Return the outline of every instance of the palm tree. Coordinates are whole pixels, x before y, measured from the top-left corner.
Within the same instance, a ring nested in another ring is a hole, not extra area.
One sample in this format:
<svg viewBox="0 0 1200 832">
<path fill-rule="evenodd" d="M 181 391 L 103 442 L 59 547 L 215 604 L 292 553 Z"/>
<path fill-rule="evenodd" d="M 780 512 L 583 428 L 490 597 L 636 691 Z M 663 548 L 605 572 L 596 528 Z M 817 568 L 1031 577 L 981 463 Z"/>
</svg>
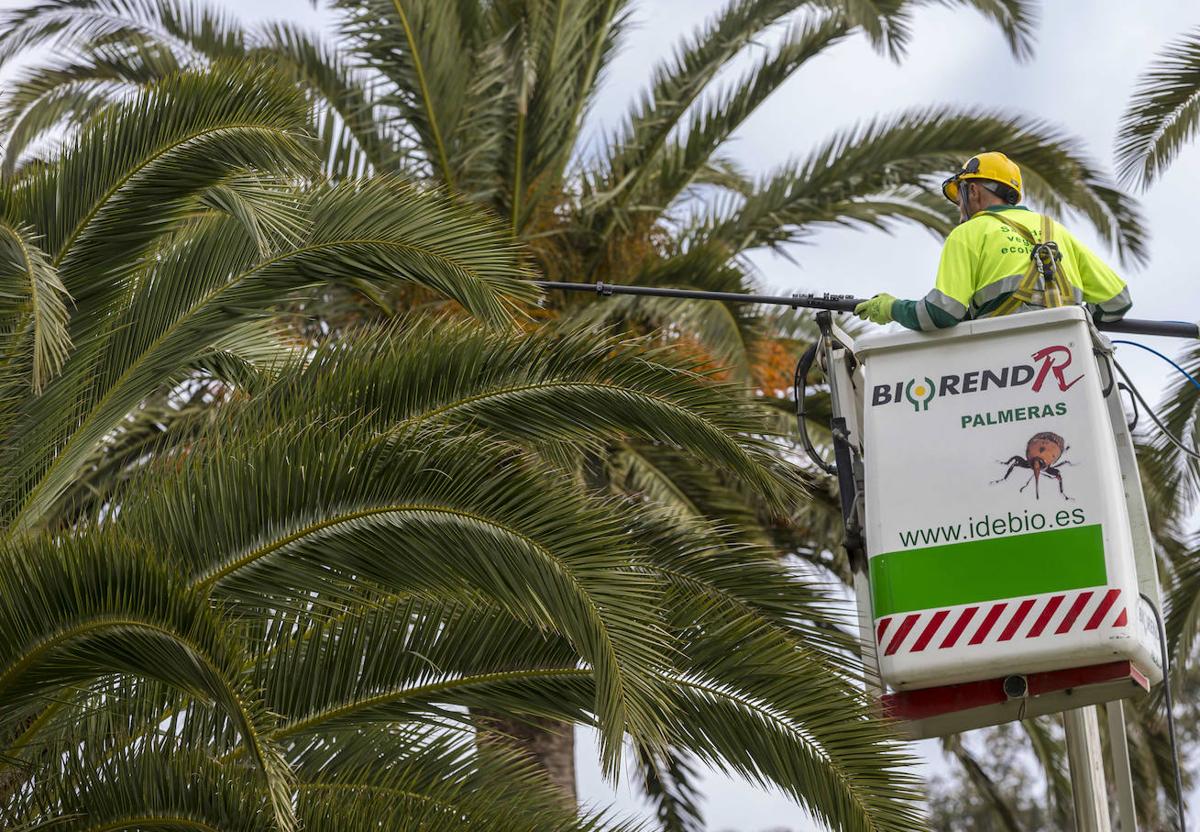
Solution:
<svg viewBox="0 0 1200 832">
<path fill-rule="evenodd" d="M 884 227 L 907 221 L 946 234 L 956 217 L 933 185 L 964 157 L 985 147 L 1002 146 L 1024 167 L 1031 197 L 1054 211 L 1079 210 L 1130 260 L 1144 257 L 1144 233 L 1134 204 L 1109 185 L 1069 138 L 1043 122 L 986 111 L 934 108 L 874 120 L 841 132 L 796 160 L 756 181 L 728 155 L 727 142 L 767 98 L 818 56 L 850 37 L 867 37 L 881 50 L 900 58 L 919 2 L 868 4 L 795 0 L 732 1 L 661 64 L 619 128 L 599 149 L 584 145 L 585 119 L 633 9 L 629 0 L 494 3 L 429 0 L 338 2 L 342 37 L 335 45 L 281 24 L 250 30 L 203 4 L 125 0 L 59 0 L 7 15 L 0 30 L 0 61 L 52 39 L 58 59 L 26 70 L 0 108 L 10 136 L 4 164 L 17 167 L 37 158 L 38 136 L 78 123 L 103 102 L 123 98 L 162 72 L 248 56 L 267 56 L 305 90 L 325 169 L 336 179 L 364 170 L 400 172 L 483 203 L 529 245 L 541 276 L 737 291 L 754 282 L 745 255 L 761 248 L 779 249 L 831 224 Z M 548 298 L 558 311 L 587 322 L 667 335 L 770 396 L 789 387 L 767 360 L 812 331 L 805 323 L 722 305 L 640 299 L 626 303 Z M 962 1 L 993 18 L 1018 56 L 1030 54 L 1035 4 L 1026 0 L 997 3 Z M 713 89 L 718 75 L 784 24 L 783 38 L 726 90 Z M 684 496 L 644 460 L 627 454 L 614 461 L 619 476 Z M 348 291 L 353 318 L 362 317 L 362 293 L 341 286 L 326 295 L 324 309 L 344 309 Z M 369 302 L 390 309 L 412 305 L 413 297 L 373 293 Z M 694 509 L 714 501 L 682 499 L 678 507 Z M 828 549 L 826 536 L 809 548 Z"/>
<path fill-rule="evenodd" d="M 462 206 L 389 178 L 338 185 L 316 182 L 302 190 L 289 183 L 317 174 L 304 130 L 304 102 L 283 79 L 262 78 L 262 68 L 238 67 L 203 73 L 184 72 L 150 87 L 126 104 L 100 113 L 61 158 L 32 168 L 4 183 L 2 202 L 6 268 L 5 311 L 14 323 L 7 329 L 1 419 L 6 437 L 0 515 L 11 534 L 60 526 L 73 482 L 143 402 L 201 367 L 224 361 L 252 366 L 279 358 L 281 347 L 263 334 L 262 323 L 279 295 L 338 281 L 414 280 L 445 294 L 487 320 L 507 321 L 516 305 L 533 296 L 516 249 L 498 229 Z"/>
<path fill-rule="evenodd" d="M 657 69 L 647 91 L 609 140 L 593 151 L 583 145 L 585 117 L 627 23 L 630 0 L 490 3 L 429 0 L 343 0 L 337 4 L 343 37 L 334 46 L 282 24 L 251 31 L 204 5 L 126 0 L 60 0 L 7 14 L 0 29 L 0 61 L 52 39 L 58 59 L 26 70 L 0 109 L 10 137 L 4 164 L 17 168 L 37 158 L 37 137 L 79 122 L 103 102 L 123 98 L 163 72 L 252 56 L 269 58 L 304 89 L 324 166 L 336 179 L 364 170 L 400 172 L 482 202 L 528 244 L 542 276 L 737 290 L 753 281 L 744 254 L 763 248 L 780 248 L 830 224 L 886 227 L 909 221 L 943 234 L 953 225 L 953 210 L 933 187 L 946 170 L 983 147 L 1002 146 L 1022 165 L 1032 198 L 1053 210 L 1080 210 L 1129 259 L 1144 257 L 1144 234 L 1134 203 L 1110 186 L 1067 137 L 1045 123 L 998 113 L 935 108 L 878 119 L 845 131 L 757 182 L 739 169 L 724 149 L 728 140 L 772 93 L 819 55 L 850 37 L 865 36 L 880 49 L 901 57 L 918 2 L 859 3 L 800 0 L 731 1 Z M 603 304 L 551 298 L 561 312 L 584 321 L 664 334 L 770 394 L 781 391 L 765 359 L 804 330 L 803 323 L 719 305 L 647 301 Z M 1019 57 L 1030 52 L 1034 5 L 1026 0 L 1001 3 L 962 1 L 994 19 Z M 791 27 L 743 76 L 723 91 L 713 92 L 714 79 L 762 38 L 787 23 Z M 639 482 L 657 481 L 659 494 L 683 493 L 642 464 Z M 396 304 L 375 292 L 371 299 L 389 308 L 412 304 L 407 294 Z M 618 473 L 629 473 L 629 456 L 617 462 Z"/>
<path fill-rule="evenodd" d="M 306 134 L 309 104 L 287 75 L 241 62 L 165 75 L 126 101 L 99 109 L 63 150 L 2 182 L 4 340 L 0 358 L 1 531 L 0 582 L 0 811 L 8 828 L 237 828 L 585 829 L 623 827 L 564 807 L 538 767 L 504 744 L 477 743 L 473 714 L 596 725 L 607 770 L 615 775 L 624 741 L 663 768 L 686 752 L 782 789 L 835 829 L 918 829 L 917 785 L 888 727 L 871 719 L 831 601 L 729 530 L 594 492 L 579 471 L 598 443 L 653 442 L 697 470 L 723 468 L 776 510 L 802 497 L 794 471 L 775 454 L 757 406 L 660 347 L 578 331 L 514 332 L 519 305 L 534 296 L 509 235 L 459 202 L 390 177 L 327 183 Z M 428 317 L 310 350 L 279 339 L 270 318 L 283 299 L 343 281 L 370 289 L 403 280 L 453 300 L 486 324 Z"/>
<path fill-rule="evenodd" d="M 182 448 L 168 442 L 111 497 L 61 535 L 15 535 L 1 560 L 5 762 L 20 778 L 3 806 L 7 826 L 47 825 L 80 813 L 79 829 L 131 818 L 199 817 L 211 826 L 243 828 L 273 800 L 277 825 L 351 830 L 386 817 L 397 828 L 460 828 L 463 813 L 478 828 L 572 828 L 600 821 L 562 809 L 529 762 L 503 748 L 474 749 L 471 711 L 482 708 L 510 719 L 571 720 L 598 727 L 611 768 L 626 737 L 664 760 L 681 747 L 785 790 L 834 829 L 920 829 L 905 759 L 858 691 L 823 593 L 797 585 L 769 551 L 731 539 L 719 529 L 598 496 L 530 446 L 555 426 L 561 446 L 624 435 L 675 442 L 699 464 L 737 469 L 769 500 L 795 496 L 787 474 L 760 441 L 746 438 L 758 417 L 752 406 L 643 345 L 582 335 L 487 333 L 472 325 L 425 320 L 385 337 L 352 338 L 257 376 Z"/>
</svg>

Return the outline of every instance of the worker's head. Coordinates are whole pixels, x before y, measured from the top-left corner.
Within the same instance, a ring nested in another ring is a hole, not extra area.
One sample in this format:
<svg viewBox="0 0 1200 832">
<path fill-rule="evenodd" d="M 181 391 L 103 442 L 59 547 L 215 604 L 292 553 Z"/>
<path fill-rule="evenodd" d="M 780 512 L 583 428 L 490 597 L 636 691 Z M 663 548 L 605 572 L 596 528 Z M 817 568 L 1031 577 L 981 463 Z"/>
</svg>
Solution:
<svg viewBox="0 0 1200 832">
<path fill-rule="evenodd" d="M 945 197 L 959 206 L 961 218 L 965 221 L 976 213 L 993 205 L 1016 204 L 1020 201 L 1022 193 L 1021 173 L 1019 167 L 1000 152 L 985 152 L 972 157 L 963 165 L 960 171 L 943 182 L 942 189 Z"/>
</svg>

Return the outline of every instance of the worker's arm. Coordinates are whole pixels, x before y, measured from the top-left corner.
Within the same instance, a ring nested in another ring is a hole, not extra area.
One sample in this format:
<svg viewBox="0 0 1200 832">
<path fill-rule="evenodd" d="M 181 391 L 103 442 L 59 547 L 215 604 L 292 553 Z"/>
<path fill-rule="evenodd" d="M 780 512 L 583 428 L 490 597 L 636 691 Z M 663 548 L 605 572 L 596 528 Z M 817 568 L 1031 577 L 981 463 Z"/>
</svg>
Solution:
<svg viewBox="0 0 1200 832">
<path fill-rule="evenodd" d="M 1068 235 L 1073 257 L 1082 287 L 1084 299 L 1097 322 L 1117 321 L 1124 317 L 1133 304 L 1126 283 L 1100 258 L 1074 236 Z"/>
<path fill-rule="evenodd" d="M 942 252 L 934 288 L 923 298 L 916 300 L 896 300 L 892 307 L 892 318 L 907 328 L 920 331 L 930 331 L 954 326 L 966 317 L 970 300 L 974 290 L 973 284 L 979 253 L 968 241 L 970 237 L 964 226 L 959 226 L 948 236 Z"/>
</svg>

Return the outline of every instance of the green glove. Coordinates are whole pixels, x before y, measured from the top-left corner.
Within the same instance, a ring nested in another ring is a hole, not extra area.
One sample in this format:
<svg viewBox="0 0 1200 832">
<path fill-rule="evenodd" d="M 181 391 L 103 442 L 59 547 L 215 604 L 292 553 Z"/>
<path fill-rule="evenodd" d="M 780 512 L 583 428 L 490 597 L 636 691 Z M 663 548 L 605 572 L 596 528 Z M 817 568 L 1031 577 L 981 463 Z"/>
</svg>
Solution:
<svg viewBox="0 0 1200 832">
<path fill-rule="evenodd" d="M 881 293 L 858 305 L 854 311 L 859 318 L 872 321 L 877 324 L 886 324 L 893 321 L 892 307 L 897 298 L 887 293 Z"/>
</svg>

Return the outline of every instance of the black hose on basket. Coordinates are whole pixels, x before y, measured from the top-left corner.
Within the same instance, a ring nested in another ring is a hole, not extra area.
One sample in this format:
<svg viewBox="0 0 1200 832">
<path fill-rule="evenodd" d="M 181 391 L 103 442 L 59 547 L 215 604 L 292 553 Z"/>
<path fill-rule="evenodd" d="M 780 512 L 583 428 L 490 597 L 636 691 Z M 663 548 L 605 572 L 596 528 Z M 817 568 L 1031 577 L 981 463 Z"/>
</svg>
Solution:
<svg viewBox="0 0 1200 832">
<path fill-rule="evenodd" d="M 794 395 L 798 430 L 802 444 L 811 461 L 819 468 L 829 474 L 836 473 L 836 467 L 825 460 L 814 446 L 808 433 L 805 399 L 805 383 L 809 372 L 820 350 L 823 339 L 818 339 L 801 356 L 797 363 L 794 374 Z"/>
</svg>

